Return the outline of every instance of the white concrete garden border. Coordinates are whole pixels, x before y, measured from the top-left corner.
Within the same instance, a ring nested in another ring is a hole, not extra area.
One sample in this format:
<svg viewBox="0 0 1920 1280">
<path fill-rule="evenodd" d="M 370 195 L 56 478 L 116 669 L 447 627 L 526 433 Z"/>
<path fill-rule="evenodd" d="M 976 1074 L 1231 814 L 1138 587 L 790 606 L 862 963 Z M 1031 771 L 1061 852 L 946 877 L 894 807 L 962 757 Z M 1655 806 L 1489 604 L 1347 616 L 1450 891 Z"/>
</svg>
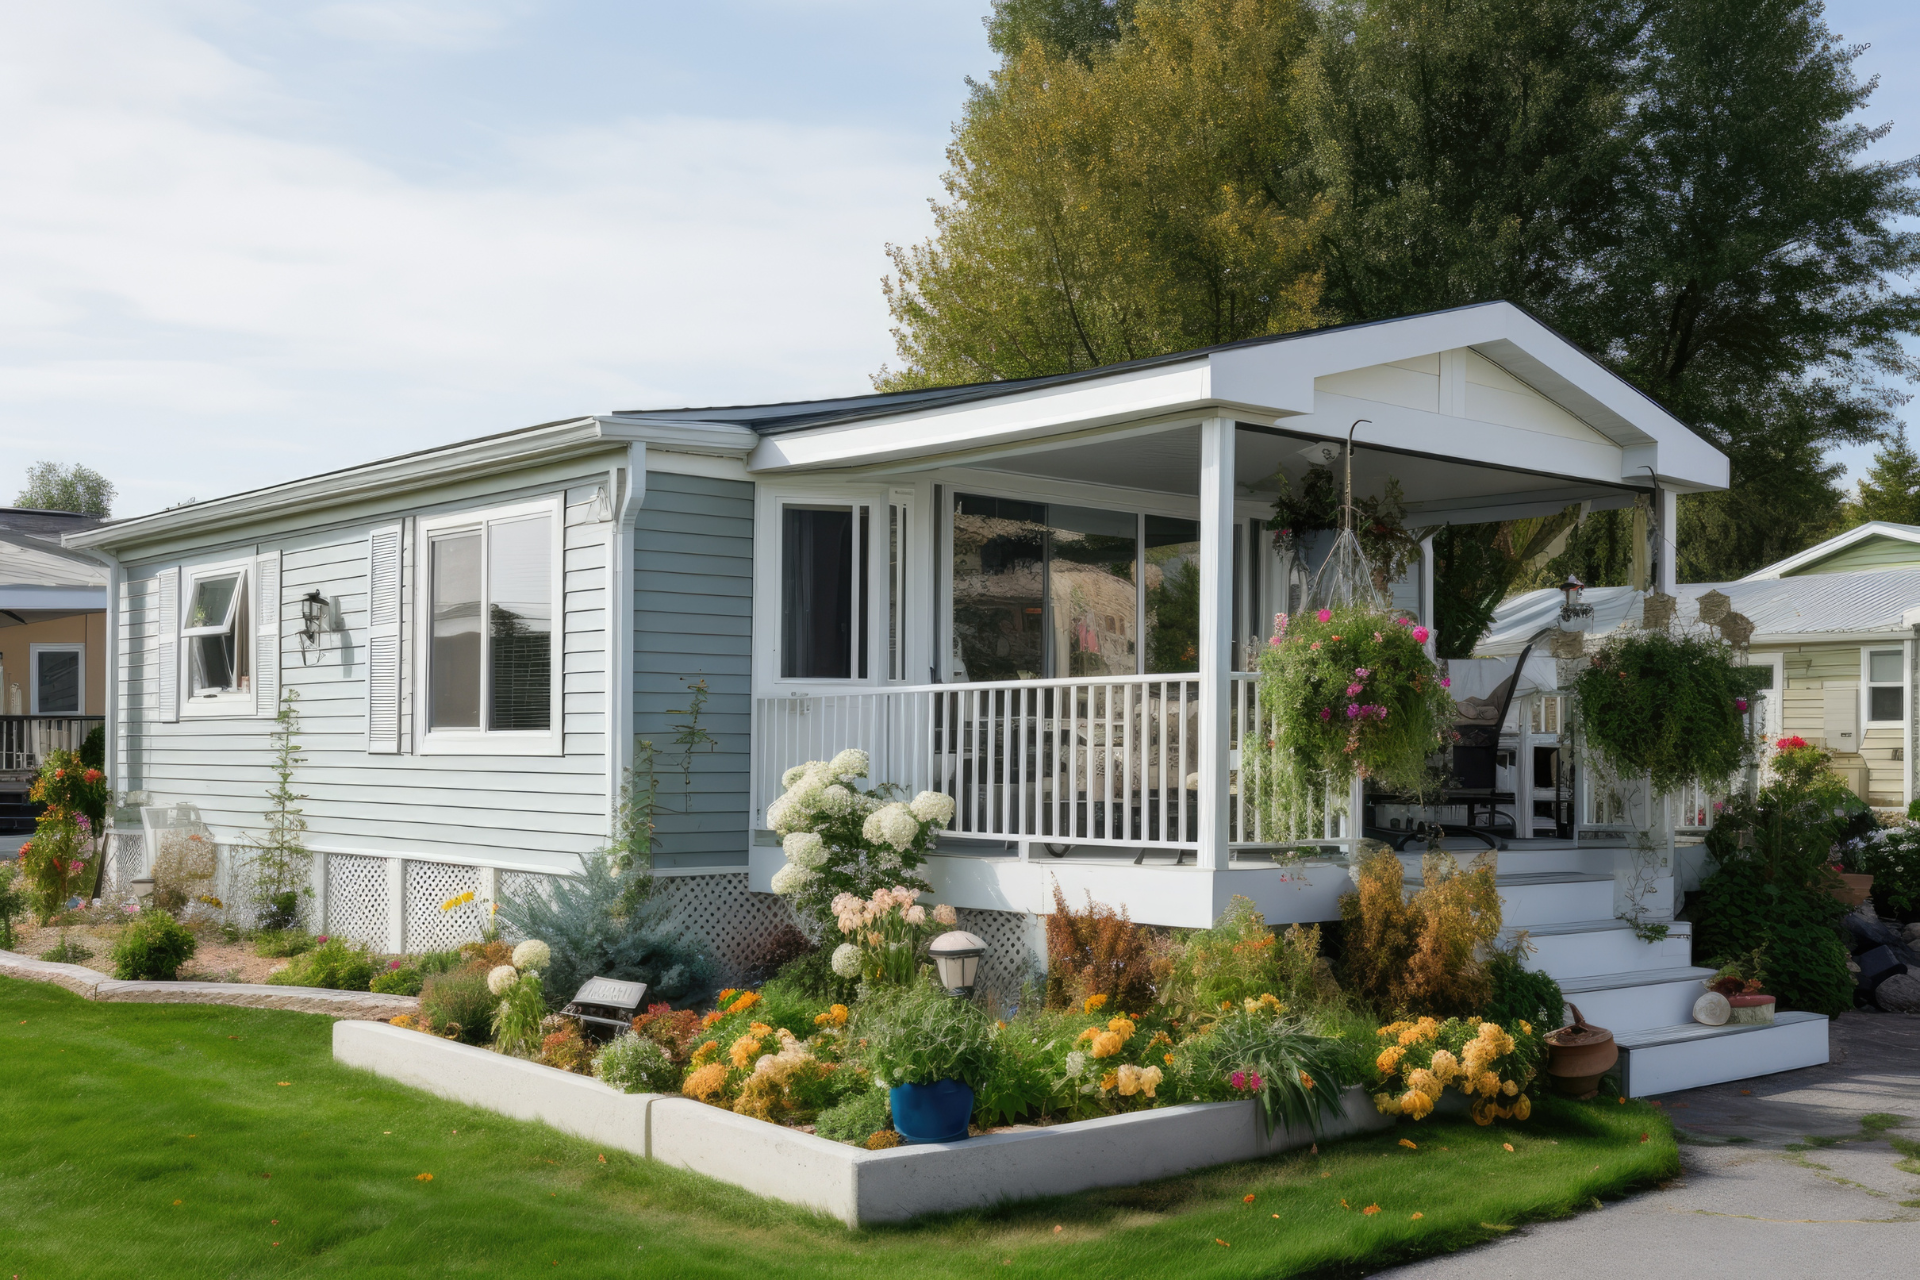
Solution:
<svg viewBox="0 0 1920 1280">
<path fill-rule="evenodd" d="M 213 1004 L 320 1014 L 336 1018 L 380 1021 L 419 1011 L 417 997 L 279 985 L 189 981 L 118 981 L 84 966 L 44 961 L 0 950 L 0 976 L 54 984 L 90 1000 L 108 1002 Z"/>
<path fill-rule="evenodd" d="M 1182 1105 L 1055 1126 L 990 1135 L 952 1144 L 932 1144 L 868 1151 L 678 1097 L 622 1093 L 598 1081 L 396 1027 L 344 1020 L 333 1027 L 335 1059 L 462 1103 L 546 1124 L 583 1138 L 710 1176 L 762 1195 L 821 1211 L 854 1227 L 1104 1186 L 1130 1185 L 1391 1126 L 1356 1086 L 1342 1097 L 1348 1116 L 1316 1133 L 1288 1128 L 1263 1137 L 1253 1102 Z"/>
</svg>

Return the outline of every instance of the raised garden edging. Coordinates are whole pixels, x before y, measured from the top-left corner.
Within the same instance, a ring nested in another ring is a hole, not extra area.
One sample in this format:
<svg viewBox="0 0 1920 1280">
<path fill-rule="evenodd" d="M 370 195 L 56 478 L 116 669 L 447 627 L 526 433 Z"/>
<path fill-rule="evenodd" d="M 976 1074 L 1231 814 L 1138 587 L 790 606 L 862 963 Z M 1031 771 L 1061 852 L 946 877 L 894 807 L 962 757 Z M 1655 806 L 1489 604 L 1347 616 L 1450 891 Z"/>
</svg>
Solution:
<svg viewBox="0 0 1920 1280">
<path fill-rule="evenodd" d="M 336 1018 L 384 1022 L 395 1016 L 418 1013 L 418 997 L 304 987 L 216 982 L 129 981 L 113 979 L 84 966 L 44 961 L 7 951 L 0 951 L 0 976 L 54 984 L 90 1000 L 108 1002 L 213 1004 L 320 1014 Z"/>
<path fill-rule="evenodd" d="M 335 1059 L 447 1098 L 522 1119 L 539 1120 L 568 1133 L 726 1181 L 755 1193 L 820 1211 L 853 1226 L 981 1207 L 1006 1201 L 1144 1182 L 1392 1126 L 1357 1086 L 1343 1093 L 1346 1120 L 1329 1120 L 1319 1134 L 1289 1127 L 1264 1136 L 1252 1101 L 1181 1105 L 1066 1124 L 987 1135 L 960 1143 L 916 1145 L 871 1152 L 675 1096 L 623 1093 L 588 1078 L 391 1026 L 340 1021 L 332 1032 Z"/>
</svg>

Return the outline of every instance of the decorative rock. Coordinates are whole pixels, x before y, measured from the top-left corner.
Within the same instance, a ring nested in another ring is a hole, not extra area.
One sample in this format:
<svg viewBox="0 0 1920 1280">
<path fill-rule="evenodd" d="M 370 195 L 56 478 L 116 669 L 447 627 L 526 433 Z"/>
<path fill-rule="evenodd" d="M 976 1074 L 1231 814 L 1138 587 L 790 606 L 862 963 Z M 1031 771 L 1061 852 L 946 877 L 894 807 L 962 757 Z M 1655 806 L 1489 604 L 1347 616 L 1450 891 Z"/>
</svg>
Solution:
<svg viewBox="0 0 1920 1280">
<path fill-rule="evenodd" d="M 1724 593 L 1714 589 L 1697 598 L 1698 618 L 1701 623 L 1707 625 L 1716 625 L 1731 612 L 1731 599 Z"/>
<path fill-rule="evenodd" d="M 1695 1022 L 1709 1026 L 1725 1026 L 1731 1017 L 1731 1007 L 1727 998 L 1718 992 L 1708 991 L 1696 1000 L 1693 1007 L 1693 1018 Z"/>
<path fill-rule="evenodd" d="M 1643 601 L 1642 624 L 1647 631 L 1667 631 L 1676 615 L 1678 603 L 1676 598 L 1663 592 L 1647 593 Z"/>
<path fill-rule="evenodd" d="M 1905 926 L 1902 932 L 1903 939 L 1908 946 L 1920 948 L 1920 921 L 1916 921 Z"/>
<path fill-rule="evenodd" d="M 1890 976 L 1881 982 L 1874 994 L 1875 1002 L 1883 1011 L 1912 1014 L 1920 1014 L 1920 979 L 1909 973 L 1901 973 Z"/>
</svg>

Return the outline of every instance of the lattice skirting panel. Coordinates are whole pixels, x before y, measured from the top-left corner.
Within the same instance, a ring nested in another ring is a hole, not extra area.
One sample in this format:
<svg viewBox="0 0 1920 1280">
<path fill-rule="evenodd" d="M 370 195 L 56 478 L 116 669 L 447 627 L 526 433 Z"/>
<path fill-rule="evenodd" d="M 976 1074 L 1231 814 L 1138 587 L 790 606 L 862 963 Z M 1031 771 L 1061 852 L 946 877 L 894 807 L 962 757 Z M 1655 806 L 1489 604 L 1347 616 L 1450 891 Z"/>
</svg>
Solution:
<svg viewBox="0 0 1920 1280">
<path fill-rule="evenodd" d="M 657 882 L 655 894 L 669 904 L 670 920 L 679 928 L 682 937 L 698 942 L 714 962 L 719 980 L 730 984 L 741 980 L 756 951 L 775 933 L 799 926 L 788 903 L 776 895 L 750 892 L 746 873 L 664 877 Z"/>
<path fill-rule="evenodd" d="M 411 953 L 453 949 L 480 936 L 486 907 L 480 900 L 480 869 L 476 866 L 412 861 L 405 863 L 405 949 Z M 476 895 L 471 902 L 449 905 L 456 899 L 470 893 Z"/>
<path fill-rule="evenodd" d="M 1032 942 L 1035 919 L 1023 913 L 964 908 L 957 911 L 959 927 L 978 936 L 988 947 L 976 979 L 976 989 L 1005 1007 L 1018 1000 L 1022 983 L 1030 979 L 1037 980 L 1043 975 L 1043 956 L 1036 954 Z"/>
<path fill-rule="evenodd" d="M 343 855 L 325 855 L 325 897 L 323 931 L 329 935 L 342 937 L 384 952 L 390 945 L 391 926 L 388 859 Z"/>
</svg>

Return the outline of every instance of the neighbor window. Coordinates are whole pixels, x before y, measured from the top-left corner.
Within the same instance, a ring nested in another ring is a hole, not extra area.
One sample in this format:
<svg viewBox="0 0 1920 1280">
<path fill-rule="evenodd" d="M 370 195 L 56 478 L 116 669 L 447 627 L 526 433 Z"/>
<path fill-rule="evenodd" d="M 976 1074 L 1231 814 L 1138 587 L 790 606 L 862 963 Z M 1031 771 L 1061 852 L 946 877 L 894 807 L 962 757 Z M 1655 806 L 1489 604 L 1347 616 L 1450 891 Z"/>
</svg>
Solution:
<svg viewBox="0 0 1920 1280">
<path fill-rule="evenodd" d="M 247 572 L 236 568 L 203 573 L 190 577 L 181 635 L 186 652 L 188 699 L 213 700 L 248 690 L 250 672 L 247 616 Z"/>
<path fill-rule="evenodd" d="M 1868 651 L 1868 721 L 1873 722 L 1899 722 L 1905 720 L 1903 654 L 1901 649 Z"/>
<path fill-rule="evenodd" d="M 35 644 L 31 649 L 33 703 L 31 712 L 38 715 L 80 714 L 83 709 L 83 669 L 84 645 Z"/>
<path fill-rule="evenodd" d="M 868 673 L 868 584 L 869 508 L 864 506 L 785 504 L 781 515 L 781 677 L 796 679 L 865 679 Z"/>
<path fill-rule="evenodd" d="M 431 628 L 428 662 L 430 730 L 547 731 L 552 728 L 554 603 L 552 513 L 545 512 L 484 519 L 474 525 L 428 534 L 428 568 Z"/>
</svg>

